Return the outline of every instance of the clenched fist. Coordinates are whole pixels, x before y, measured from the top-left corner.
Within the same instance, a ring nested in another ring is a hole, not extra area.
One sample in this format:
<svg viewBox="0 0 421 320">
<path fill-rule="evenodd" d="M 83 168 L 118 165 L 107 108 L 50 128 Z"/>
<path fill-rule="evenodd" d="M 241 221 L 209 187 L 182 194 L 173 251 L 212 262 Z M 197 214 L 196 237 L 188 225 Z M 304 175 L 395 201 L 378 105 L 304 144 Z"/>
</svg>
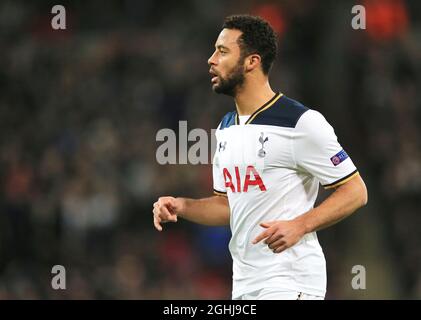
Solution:
<svg viewBox="0 0 421 320">
<path fill-rule="evenodd" d="M 162 231 L 161 223 L 170 222 L 177 222 L 177 216 L 183 209 L 184 204 L 183 199 L 179 198 L 175 198 L 170 196 L 166 196 L 164 197 L 160 197 L 157 202 L 153 203 L 153 220 L 155 228 L 159 231 Z"/>
</svg>

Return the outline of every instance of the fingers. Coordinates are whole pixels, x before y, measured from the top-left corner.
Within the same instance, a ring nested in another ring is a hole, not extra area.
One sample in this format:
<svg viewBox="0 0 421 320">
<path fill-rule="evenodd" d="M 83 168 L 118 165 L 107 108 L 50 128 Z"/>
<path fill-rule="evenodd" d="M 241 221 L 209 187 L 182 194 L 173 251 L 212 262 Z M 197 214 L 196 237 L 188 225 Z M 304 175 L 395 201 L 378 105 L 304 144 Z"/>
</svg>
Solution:
<svg viewBox="0 0 421 320">
<path fill-rule="evenodd" d="M 274 231 L 273 234 L 264 241 L 265 244 L 270 245 L 277 241 L 283 237 L 283 235 L 278 232 Z"/>
<path fill-rule="evenodd" d="M 161 231 L 162 231 L 162 227 L 160 223 L 159 223 L 160 221 L 161 220 L 154 215 L 153 219 L 153 223 L 154 225 L 156 230 Z"/>
<path fill-rule="evenodd" d="M 264 243 L 267 244 L 269 249 L 273 251 L 273 253 L 279 253 L 285 250 L 295 243 L 291 243 L 288 236 L 288 232 L 285 229 L 285 222 L 281 221 L 272 221 L 268 222 L 263 222 L 258 225 L 266 229 L 258 235 L 253 241 L 252 243 L 255 244 L 265 239 Z"/>
<path fill-rule="evenodd" d="M 273 250 L 273 251 L 275 254 L 280 253 L 287 249 L 288 247 L 287 245 L 283 245 L 279 247 Z"/>
<path fill-rule="evenodd" d="M 266 228 L 268 228 L 272 226 L 272 225 L 276 223 L 276 221 L 271 221 L 273 222 L 264 222 L 260 223 L 260 226 Z"/>
<path fill-rule="evenodd" d="M 161 221 L 161 217 L 160 219 L 156 206 L 153 210 L 153 223 L 154 225 L 156 230 L 161 231 L 162 231 Z M 155 204 L 153 205 L 155 206 Z"/>
<path fill-rule="evenodd" d="M 173 211 L 174 207 L 174 198 L 170 197 L 161 197 L 160 199 L 159 197 L 158 203 L 160 206 L 165 207 L 170 210 Z"/>
<path fill-rule="evenodd" d="M 271 221 L 273 222 L 263 222 L 259 224 L 262 227 L 267 229 L 257 236 L 252 242 L 254 244 L 255 244 L 268 237 L 272 236 L 274 232 L 274 230 L 270 229 L 271 226 L 277 222 L 275 221 Z"/>
<path fill-rule="evenodd" d="M 279 253 L 283 251 L 288 248 L 288 247 L 282 235 L 278 235 L 274 236 L 274 234 L 271 234 L 271 230 L 269 229 L 262 232 L 258 237 L 257 236 L 253 242 L 253 244 L 255 244 L 266 238 L 267 238 L 265 242 L 269 243 L 268 246 L 274 253 Z"/>
<path fill-rule="evenodd" d="M 275 241 L 268 245 L 269 248 L 273 251 L 284 245 L 286 245 L 285 239 L 281 238 L 276 241 Z"/>
<path fill-rule="evenodd" d="M 269 229 L 268 229 L 264 231 L 257 236 L 252 242 L 254 244 L 256 244 L 266 238 L 272 235 L 272 231 Z"/>
<path fill-rule="evenodd" d="M 177 222 L 177 216 L 173 214 L 171 214 L 169 210 L 168 210 L 166 206 L 161 206 L 160 209 L 160 217 L 164 218 L 164 222 L 167 221 Z"/>
<path fill-rule="evenodd" d="M 169 221 L 172 222 L 177 222 L 177 215 L 171 212 L 170 210 L 173 210 L 173 203 L 172 198 L 168 197 L 164 197 L 166 198 L 161 198 L 156 202 L 153 205 L 153 218 L 155 228 L 159 231 L 162 231 L 163 227 L 162 229 L 161 223 L 164 223 Z"/>
</svg>

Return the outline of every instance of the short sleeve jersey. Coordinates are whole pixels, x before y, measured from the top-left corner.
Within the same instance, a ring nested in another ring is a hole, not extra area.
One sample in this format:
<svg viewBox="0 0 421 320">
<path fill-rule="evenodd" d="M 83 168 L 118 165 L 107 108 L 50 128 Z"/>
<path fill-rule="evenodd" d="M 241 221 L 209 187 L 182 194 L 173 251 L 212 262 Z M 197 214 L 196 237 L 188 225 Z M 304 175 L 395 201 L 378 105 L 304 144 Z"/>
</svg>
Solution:
<svg viewBox="0 0 421 320">
<path fill-rule="evenodd" d="M 266 287 L 274 287 L 287 288 L 314 295 L 324 295 L 326 290 L 326 274 L 325 259 L 315 232 L 307 234 L 295 245 L 279 254 L 273 253 L 263 241 L 255 245 L 251 241 L 264 230 L 259 224 L 264 221 L 291 220 L 313 208 L 318 193 L 319 183 L 326 188 L 334 188 L 353 178 L 358 173 L 351 159 L 339 143 L 333 128 L 319 112 L 308 108 L 296 101 L 279 93 L 248 117 L 247 121 L 240 121 L 236 112 L 231 112 L 224 116 L 216 131 L 216 149 L 213 161 L 213 171 L 214 193 L 228 197 L 231 212 L 230 223 L 232 237 L 229 246 L 233 261 L 233 298 L 246 293 Z"/>
</svg>

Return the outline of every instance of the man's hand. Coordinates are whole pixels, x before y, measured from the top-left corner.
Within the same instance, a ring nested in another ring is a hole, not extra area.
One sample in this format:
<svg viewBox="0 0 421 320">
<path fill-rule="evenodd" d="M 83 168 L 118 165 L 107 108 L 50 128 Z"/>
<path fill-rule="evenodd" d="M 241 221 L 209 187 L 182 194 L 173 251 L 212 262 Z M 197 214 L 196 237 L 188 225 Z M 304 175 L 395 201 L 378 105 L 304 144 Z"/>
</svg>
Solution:
<svg viewBox="0 0 421 320">
<path fill-rule="evenodd" d="M 153 222 L 155 227 L 158 231 L 162 231 L 161 223 L 170 222 L 177 222 L 177 216 L 183 209 L 184 204 L 182 199 L 168 196 L 160 197 L 157 202 L 153 203 Z"/>
<path fill-rule="evenodd" d="M 271 250 L 275 253 L 279 253 L 283 251 L 297 243 L 305 234 L 305 230 L 304 226 L 300 221 L 294 220 L 288 221 L 278 221 L 266 222 L 260 223 L 260 226 L 266 229 L 262 232 L 253 240 L 253 244 L 256 244 L 266 238 L 265 242 Z"/>
</svg>

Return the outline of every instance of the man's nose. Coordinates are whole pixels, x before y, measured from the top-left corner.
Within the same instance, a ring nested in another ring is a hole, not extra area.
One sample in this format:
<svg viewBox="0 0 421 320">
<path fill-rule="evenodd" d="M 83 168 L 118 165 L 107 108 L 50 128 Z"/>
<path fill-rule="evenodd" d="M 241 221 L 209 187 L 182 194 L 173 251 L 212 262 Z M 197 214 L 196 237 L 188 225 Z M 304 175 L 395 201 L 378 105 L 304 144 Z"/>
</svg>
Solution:
<svg viewBox="0 0 421 320">
<path fill-rule="evenodd" d="M 217 52 L 214 52 L 208 60 L 208 64 L 209 66 L 217 64 L 215 62 L 215 53 Z"/>
</svg>

